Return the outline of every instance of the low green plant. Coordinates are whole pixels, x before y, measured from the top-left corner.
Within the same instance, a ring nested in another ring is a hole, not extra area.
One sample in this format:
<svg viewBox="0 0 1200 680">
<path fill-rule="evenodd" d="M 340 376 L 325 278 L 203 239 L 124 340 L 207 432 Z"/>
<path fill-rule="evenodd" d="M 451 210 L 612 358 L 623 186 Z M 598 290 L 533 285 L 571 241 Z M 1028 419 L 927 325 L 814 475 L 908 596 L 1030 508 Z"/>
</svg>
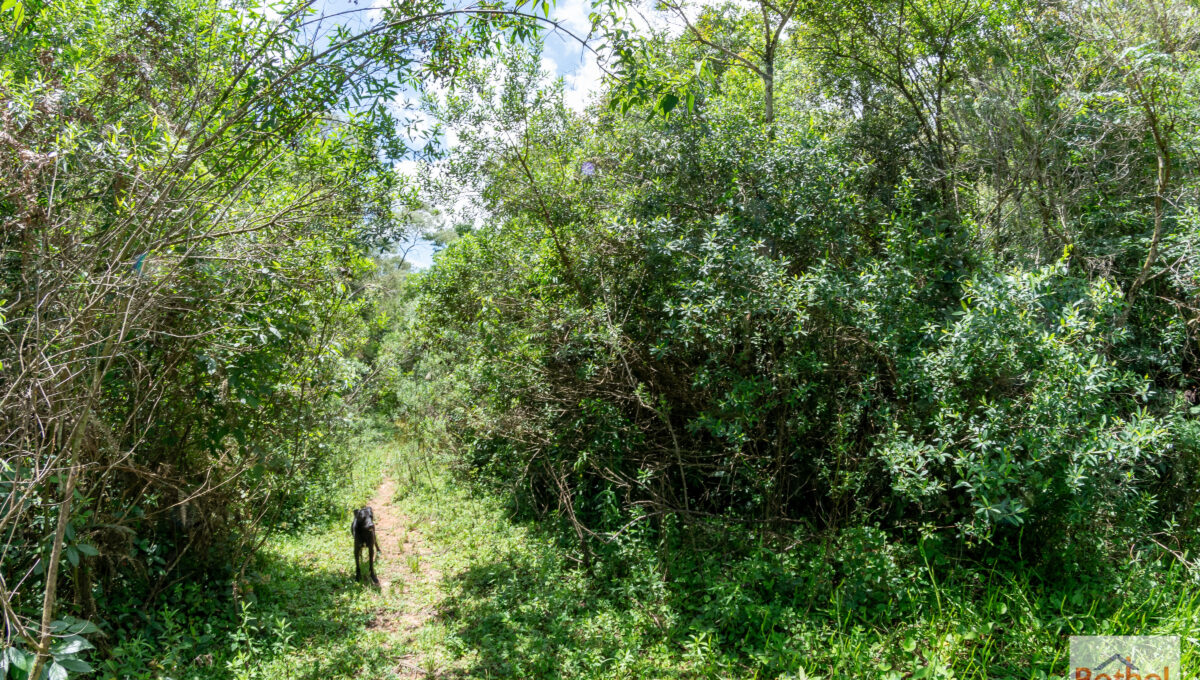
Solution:
<svg viewBox="0 0 1200 680">
<path fill-rule="evenodd" d="M 72 618 L 52 621 L 50 628 L 54 636 L 54 641 L 49 650 L 49 658 L 44 666 L 44 677 L 50 680 L 64 680 L 71 675 L 91 673 L 94 669 L 85 657 L 96 647 L 84 636 L 99 633 L 99 629 L 92 623 Z M 0 679 L 9 678 L 16 680 L 26 680 L 34 670 L 35 655 L 34 651 L 27 651 L 15 644 L 0 650 Z"/>
<path fill-rule="evenodd" d="M 288 627 L 235 622 L 212 665 L 189 670 L 198 678 L 216 678 L 242 667 L 249 677 L 277 677 L 294 668 L 321 668 L 322 677 L 336 679 L 386 673 L 396 658 L 419 660 L 422 668 L 469 677 L 586 678 L 816 678 L 820 677 L 941 678 L 1049 678 L 1065 673 L 1067 635 L 1124 632 L 1179 634 L 1184 638 L 1184 664 L 1195 663 L 1198 651 L 1186 640 L 1200 633 L 1200 575 L 1165 551 L 1138 553 L 1118 570 L 1066 580 L 1030 564 L 964 561 L 933 536 L 910 546 L 875 527 L 851 528 L 822 540 L 771 544 L 744 530 L 677 535 L 701 548 L 689 554 L 648 549 L 635 539 L 594 567 L 606 577 L 590 577 L 552 526 L 514 522 L 508 500 L 454 481 L 441 464 L 434 476 L 413 487 L 398 487 L 394 510 L 409 517 L 428 549 L 417 562 L 427 577 L 383 593 L 350 585 L 344 527 L 315 528 L 286 538 L 268 550 L 252 610 L 259 623 L 285 617 Z M 376 618 L 425 610 L 438 613 L 422 618 L 416 631 L 393 633 L 372 626 Z M 393 450 L 388 464 L 401 471 L 416 447 Z M 257 669 L 239 665 L 238 650 L 254 649 Z"/>
</svg>

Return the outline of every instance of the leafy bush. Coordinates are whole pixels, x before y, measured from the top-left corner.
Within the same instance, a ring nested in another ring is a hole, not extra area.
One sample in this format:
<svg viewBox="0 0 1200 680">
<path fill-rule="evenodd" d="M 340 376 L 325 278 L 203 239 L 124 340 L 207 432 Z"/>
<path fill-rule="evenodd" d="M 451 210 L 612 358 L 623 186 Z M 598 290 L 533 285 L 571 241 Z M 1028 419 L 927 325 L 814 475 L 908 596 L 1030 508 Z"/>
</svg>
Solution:
<svg viewBox="0 0 1200 680">
<path fill-rule="evenodd" d="M 1146 411 L 1150 383 L 1106 358 L 1106 347 L 1121 336 L 1113 322 L 1124 303 L 1118 291 L 1105 281 L 1088 282 L 1068 276 L 1065 262 L 1042 270 L 972 279 L 964 285 L 962 309 L 951 324 L 928 330 L 935 343 L 911 364 L 910 399 L 931 405 L 898 419 L 877 448 L 894 478 L 894 487 L 904 500 L 917 504 L 929 522 L 954 522 L 966 536 L 987 540 L 1001 526 L 1011 538 L 1023 533 L 1012 529 L 1025 525 L 1044 542 L 1069 539 L 1095 541 L 1094 547 L 1127 545 L 1145 523 L 1146 497 L 1158 477 L 1167 442 L 1165 422 Z"/>
<path fill-rule="evenodd" d="M 5 647 L 38 652 L 28 674 L 59 676 L 48 613 L 68 611 L 100 624 L 130 599 L 151 607 L 177 579 L 230 591 L 270 531 L 327 514 L 332 489 L 349 467 L 347 441 L 366 364 L 357 359 L 370 311 L 361 287 L 374 268 L 366 252 L 398 231 L 390 209 L 399 182 L 382 152 L 397 149 L 397 122 L 382 101 L 358 108 L 365 94 L 387 100 L 408 63 L 398 54 L 447 29 L 430 6 L 406 6 L 416 18 L 350 41 L 338 33 L 339 49 L 317 52 L 307 38 L 308 4 L 280 7 L 278 16 L 243 4 L 204 0 L 68 2 L 15 1 L 0 8 L 0 303 L 0 430 L 0 526 L 8 537 L 0 551 Z M 365 61 L 390 65 L 386 77 L 358 68 Z"/>
<path fill-rule="evenodd" d="M 1106 176 L 1083 188 L 1067 147 L 1052 147 L 1073 174 L 1051 187 L 981 162 L 985 147 L 968 127 L 1003 112 L 966 108 L 944 118 L 953 131 L 922 128 L 933 115 L 904 88 L 931 87 L 968 98 L 976 87 L 898 66 L 901 82 L 879 78 L 871 64 L 911 53 L 865 50 L 853 65 L 828 52 L 814 61 L 842 78 L 826 81 L 800 53 L 783 56 L 804 105 L 767 121 L 747 102 L 745 70 L 700 71 L 689 83 L 695 106 L 663 118 L 637 118 L 595 109 L 577 117 L 562 105 L 560 85 L 545 84 L 530 56 L 512 55 L 500 74 L 483 69 L 438 110 L 451 123 L 500 134 L 466 133 L 446 168 L 455 185 L 479 189 L 480 226 L 448 246 L 418 283 L 417 322 L 406 330 L 411 357 L 435 347 L 448 352 L 416 372 L 441 384 L 442 424 L 460 442 L 458 464 L 468 476 L 514 495 L 516 506 L 539 516 L 553 515 L 588 570 L 608 555 L 638 561 L 622 537 L 638 525 L 643 542 L 677 547 L 668 516 L 701 535 L 708 549 L 724 549 L 716 527 L 744 526 L 771 540 L 847 540 L 960 545 L 956 558 L 1056 561 L 1086 571 L 1114 561 L 1131 544 L 1156 552 L 1147 536 L 1190 514 L 1183 489 L 1195 486 L 1178 451 L 1178 392 L 1194 342 L 1195 293 L 1189 231 L 1161 228 L 1189 220 L 1181 209 L 1163 223 L 1162 203 L 1145 204 L 1146 177 Z M 1113 148 L 1087 147 L 1108 162 L 1136 146 L 1143 160 L 1157 158 L 1153 140 L 1107 108 L 1072 113 L 1099 119 L 1028 122 L 1033 134 L 1055 134 L 1042 124 L 1113 137 Z M 640 57 L 669 73 L 708 55 L 695 42 L 646 40 Z M 1021 29 L 1061 30 L 1099 54 L 1112 47 L 1092 31 L 1099 16 L 1081 15 Z M 865 581 L 844 591 L 853 606 L 872 607 L 869 582 L 886 591 L 900 572 L 868 564 L 849 567 Z M 963 51 L 949 68 L 1025 83 L 1024 65 L 990 66 Z M 959 46 L 989 41 L 1024 50 L 983 25 L 946 27 Z M 1064 201 L 1057 223 L 1022 224 L 1029 200 Z M 815 21 L 807 30 L 860 30 L 852 12 Z M 1118 192 L 1132 207 L 1113 223 L 1117 201 L 1099 205 L 1086 198 L 1091 190 Z M 1125 87 L 1107 72 L 1071 95 L 1090 98 L 1102 84 Z M 1139 220 L 1151 225 L 1140 241 L 1117 238 Z M 1024 188 L 1024 199 L 994 193 L 1008 180 Z M 904 158 L 883 158 L 867 144 L 885 143 Z M 871 96 L 856 94 L 850 82 L 872 82 Z M 619 110 L 637 97 L 613 91 Z M 1118 55 L 1095 68 L 1126 68 Z M 986 150 L 1023 158 L 1026 149 Z M 1170 268 L 1161 259 L 1160 247 L 1174 253 Z M 729 7 L 705 20 L 726 21 Z"/>
</svg>

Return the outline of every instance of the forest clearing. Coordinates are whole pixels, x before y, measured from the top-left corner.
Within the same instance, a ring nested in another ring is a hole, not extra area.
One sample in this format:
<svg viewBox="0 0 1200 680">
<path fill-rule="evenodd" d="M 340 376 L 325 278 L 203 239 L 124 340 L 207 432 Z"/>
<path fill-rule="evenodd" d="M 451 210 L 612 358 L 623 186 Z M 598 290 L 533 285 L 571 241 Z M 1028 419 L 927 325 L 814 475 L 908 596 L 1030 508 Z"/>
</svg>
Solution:
<svg viewBox="0 0 1200 680">
<path fill-rule="evenodd" d="M 0 679 L 780 678 L 1180 680 L 1200 666 L 1200 14 L 1195 0 L 479 0 L 0 0 Z"/>
</svg>

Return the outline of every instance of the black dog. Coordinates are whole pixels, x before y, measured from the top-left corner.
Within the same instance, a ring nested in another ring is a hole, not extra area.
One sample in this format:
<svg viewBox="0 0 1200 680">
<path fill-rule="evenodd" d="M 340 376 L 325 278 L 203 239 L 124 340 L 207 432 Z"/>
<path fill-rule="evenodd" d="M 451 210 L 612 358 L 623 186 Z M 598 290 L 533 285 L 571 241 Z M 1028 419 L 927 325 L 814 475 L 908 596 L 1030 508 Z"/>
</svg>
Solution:
<svg viewBox="0 0 1200 680">
<path fill-rule="evenodd" d="M 376 586 L 380 584 L 374 570 L 375 553 L 376 549 L 382 550 L 379 546 L 373 519 L 373 510 L 369 506 L 353 511 L 354 515 L 351 525 L 351 533 L 354 538 L 354 552 L 356 575 L 356 580 L 361 580 L 360 553 L 363 546 L 367 547 L 369 555 L 369 573 L 371 580 Z"/>
</svg>

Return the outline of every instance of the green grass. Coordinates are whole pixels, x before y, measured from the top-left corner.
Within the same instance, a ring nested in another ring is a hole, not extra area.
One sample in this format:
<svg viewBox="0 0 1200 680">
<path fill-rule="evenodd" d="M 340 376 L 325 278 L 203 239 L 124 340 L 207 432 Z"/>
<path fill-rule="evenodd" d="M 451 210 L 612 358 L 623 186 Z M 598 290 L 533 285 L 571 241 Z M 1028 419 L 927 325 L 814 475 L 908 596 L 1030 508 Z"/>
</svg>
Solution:
<svg viewBox="0 0 1200 680">
<path fill-rule="evenodd" d="M 930 570 L 916 560 L 896 583 L 865 597 L 848 576 L 802 552 L 762 549 L 739 554 L 699 553 L 674 558 L 668 580 L 653 551 L 629 547 L 619 568 L 600 567 L 595 578 L 587 577 L 560 543 L 543 531 L 511 521 L 502 502 L 452 484 L 438 466 L 416 458 L 410 449 L 383 447 L 367 450 L 348 499 L 366 500 L 385 471 L 400 483 L 394 505 L 410 520 L 400 531 L 431 549 L 421 556 L 384 554 L 393 570 L 423 576 L 384 592 L 354 584 L 345 521 L 273 542 L 260 558 L 241 612 L 222 628 L 196 614 L 171 613 L 165 626 L 160 614 L 158 638 L 168 652 L 129 649 L 143 677 L 325 679 L 414 677 L 415 666 L 448 678 L 1047 678 L 1066 672 L 1067 635 L 1076 634 L 1178 634 L 1184 637 L 1184 669 L 1198 666 L 1196 638 L 1200 635 L 1200 596 L 1194 575 L 1176 561 L 1133 565 L 1114 578 L 1075 585 L 1042 582 L 1032 571 L 973 568 Z M 387 631 L 372 623 L 406 616 L 421 624 Z"/>
<path fill-rule="evenodd" d="M 409 517 L 419 517 L 421 530 L 436 550 L 423 567 L 443 574 L 436 616 L 429 621 L 420 654 L 427 659 L 425 666 L 449 677 L 545 677 L 691 677 L 694 664 L 683 658 L 647 615 L 616 594 L 599 588 L 573 567 L 551 539 L 509 521 L 501 502 L 468 494 L 440 479 L 433 485 L 407 486 L 398 503 Z"/>
</svg>

